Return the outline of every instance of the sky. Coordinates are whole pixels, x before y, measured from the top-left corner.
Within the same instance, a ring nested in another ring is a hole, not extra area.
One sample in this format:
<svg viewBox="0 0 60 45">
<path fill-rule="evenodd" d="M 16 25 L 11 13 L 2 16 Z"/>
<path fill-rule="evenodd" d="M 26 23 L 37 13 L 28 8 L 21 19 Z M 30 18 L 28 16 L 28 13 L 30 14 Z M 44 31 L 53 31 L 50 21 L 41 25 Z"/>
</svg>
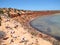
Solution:
<svg viewBox="0 0 60 45">
<path fill-rule="evenodd" d="M 0 0 L 0 8 L 14 8 L 18 9 L 31 10 L 60 10 L 60 0 Z"/>
</svg>

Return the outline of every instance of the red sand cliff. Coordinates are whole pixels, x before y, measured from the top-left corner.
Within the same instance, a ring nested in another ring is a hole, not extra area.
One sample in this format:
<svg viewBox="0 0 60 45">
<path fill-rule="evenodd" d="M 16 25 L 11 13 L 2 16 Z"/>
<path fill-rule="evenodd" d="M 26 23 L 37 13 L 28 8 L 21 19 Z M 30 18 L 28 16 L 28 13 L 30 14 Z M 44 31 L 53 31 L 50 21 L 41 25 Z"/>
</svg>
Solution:
<svg viewBox="0 0 60 45">
<path fill-rule="evenodd" d="M 49 40 L 51 39 L 49 37 L 51 36 L 46 36 L 43 34 L 39 34 L 40 32 L 39 33 L 33 28 L 29 25 L 29 22 L 35 18 L 39 16 L 49 15 L 53 14 L 60 13 L 60 11 L 33 11 L 29 13 L 20 14 L 20 16 L 16 16 L 16 18 L 15 15 L 11 16 L 15 18 L 12 19 L 14 19 L 18 21 L 22 24 L 25 29 L 31 29 L 27 31 L 31 33 L 33 33 L 35 32 L 35 34 L 33 35 L 38 36 L 43 38 L 47 38 Z"/>
<path fill-rule="evenodd" d="M 21 36 L 22 32 L 26 31 L 27 32 L 27 34 L 32 34 L 32 36 L 38 37 L 38 38 L 41 38 L 44 40 L 51 42 L 53 45 L 56 45 L 56 43 L 58 43 L 58 41 L 52 37 L 50 36 L 42 33 L 31 27 L 29 23 L 32 20 L 39 16 L 51 15 L 51 14 L 60 13 L 60 11 L 30 11 L 30 12 L 25 12 L 23 11 L 24 13 L 17 13 L 15 14 L 15 13 L 14 14 L 10 14 L 11 19 L 10 19 L 11 21 L 8 20 L 8 17 L 7 19 L 10 26 L 11 26 L 11 29 L 13 26 L 15 26 L 15 28 L 13 28 L 15 32 L 19 35 L 20 35 L 20 37 L 23 37 Z M 4 23 L 4 20 L 6 22 L 6 19 L 3 18 L 3 24 L 1 29 L 3 29 L 3 26 L 5 30 L 4 24 L 7 24 L 7 23 Z M 14 25 L 14 21 L 13 20 L 17 21 L 17 23 L 16 24 L 18 24 L 18 28 L 16 28 L 16 26 Z M 38 39 L 39 41 L 43 41 Z M 18 22 L 21 22 L 18 24 Z M 22 25 L 20 26 L 20 24 Z M 29 37 L 29 35 L 27 37 Z M 13 22 L 13 23 L 10 23 Z M 15 41 L 18 42 L 18 41 Z M 20 29 L 20 28 L 22 28 Z M 17 29 L 19 29 L 17 30 Z M 42 44 L 44 44 L 42 43 Z M 12 26 L 11 25 L 12 25 Z M 16 29 L 15 28 L 16 28 Z M 19 32 L 19 33 L 18 33 Z M 25 34 L 25 33 L 24 33 Z M 9 36 L 9 35 L 8 35 Z M 33 38 L 33 37 L 32 37 Z M 17 38 L 18 39 L 18 38 Z M 8 42 L 8 41 L 7 42 Z M 46 45 L 46 44 L 45 44 Z"/>
</svg>

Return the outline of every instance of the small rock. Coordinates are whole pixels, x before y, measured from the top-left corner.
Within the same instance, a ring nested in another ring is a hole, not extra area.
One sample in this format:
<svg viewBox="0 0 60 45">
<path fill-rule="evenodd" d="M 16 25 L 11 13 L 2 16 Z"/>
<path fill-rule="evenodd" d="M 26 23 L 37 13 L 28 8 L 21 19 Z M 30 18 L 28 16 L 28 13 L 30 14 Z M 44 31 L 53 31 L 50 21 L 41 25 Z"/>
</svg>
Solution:
<svg viewBox="0 0 60 45">
<path fill-rule="evenodd" d="M 6 37 L 4 38 L 2 39 L 5 40 L 6 40 L 10 37 Z"/>
<path fill-rule="evenodd" d="M 14 34 L 12 34 L 11 37 L 16 38 L 18 37 Z"/>
<path fill-rule="evenodd" d="M 11 34 L 14 34 L 16 32 L 12 30 L 11 29 Z"/>
</svg>

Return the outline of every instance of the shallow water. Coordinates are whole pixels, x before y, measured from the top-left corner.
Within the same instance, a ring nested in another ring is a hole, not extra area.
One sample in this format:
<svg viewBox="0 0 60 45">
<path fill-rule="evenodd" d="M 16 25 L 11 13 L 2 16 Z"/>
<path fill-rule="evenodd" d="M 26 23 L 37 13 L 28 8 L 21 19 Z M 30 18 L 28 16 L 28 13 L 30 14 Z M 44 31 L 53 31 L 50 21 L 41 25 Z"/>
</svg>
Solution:
<svg viewBox="0 0 60 45">
<path fill-rule="evenodd" d="M 56 15 L 46 16 L 39 17 L 35 19 L 30 22 L 30 25 L 35 28 L 39 31 L 50 35 L 52 36 L 60 39 L 60 14 L 54 14 Z"/>
</svg>

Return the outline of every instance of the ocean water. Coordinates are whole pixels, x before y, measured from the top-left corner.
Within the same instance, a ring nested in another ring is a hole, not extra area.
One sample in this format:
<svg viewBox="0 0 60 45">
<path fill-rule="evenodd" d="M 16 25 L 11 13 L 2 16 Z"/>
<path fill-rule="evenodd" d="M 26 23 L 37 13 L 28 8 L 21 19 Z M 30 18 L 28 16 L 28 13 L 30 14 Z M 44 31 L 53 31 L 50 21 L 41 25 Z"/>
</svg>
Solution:
<svg viewBox="0 0 60 45">
<path fill-rule="evenodd" d="M 52 36 L 58 39 L 60 39 L 60 14 L 56 14 L 54 15 L 46 16 L 38 17 L 30 22 L 30 25 L 34 28 L 41 32 Z"/>
</svg>

